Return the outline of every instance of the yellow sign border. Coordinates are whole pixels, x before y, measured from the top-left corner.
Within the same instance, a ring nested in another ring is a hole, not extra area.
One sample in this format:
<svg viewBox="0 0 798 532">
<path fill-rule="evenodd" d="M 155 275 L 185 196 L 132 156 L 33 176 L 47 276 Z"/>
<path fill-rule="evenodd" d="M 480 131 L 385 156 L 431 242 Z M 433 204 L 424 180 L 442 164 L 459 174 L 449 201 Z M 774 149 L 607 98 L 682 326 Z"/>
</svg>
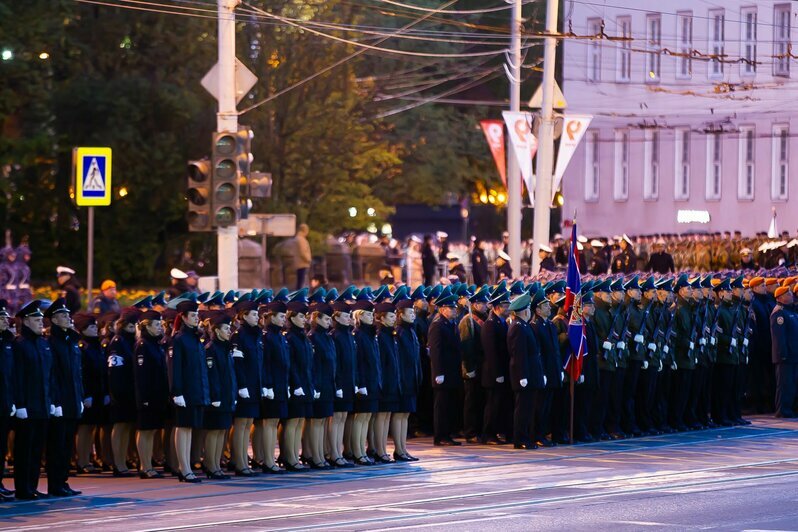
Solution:
<svg viewBox="0 0 798 532">
<path fill-rule="evenodd" d="M 78 147 L 75 151 L 75 201 L 78 206 L 110 206 L 112 197 L 112 149 L 105 147 Z M 84 197 L 82 188 L 83 170 L 83 161 L 85 157 L 90 157 L 93 156 L 106 157 L 105 193 L 103 197 Z"/>
</svg>

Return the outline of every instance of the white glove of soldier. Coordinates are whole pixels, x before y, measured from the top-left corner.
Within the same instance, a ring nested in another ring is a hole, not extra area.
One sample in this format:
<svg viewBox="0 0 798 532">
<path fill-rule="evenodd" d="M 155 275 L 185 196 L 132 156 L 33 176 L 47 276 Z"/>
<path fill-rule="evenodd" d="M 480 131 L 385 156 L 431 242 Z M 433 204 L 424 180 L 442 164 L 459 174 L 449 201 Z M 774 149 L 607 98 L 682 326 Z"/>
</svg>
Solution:
<svg viewBox="0 0 798 532">
<path fill-rule="evenodd" d="M 695 348 L 695 345 L 693 341 L 690 341 L 689 344 L 689 349 L 691 349 L 691 350 Z"/>
<path fill-rule="evenodd" d="M 53 416 L 55 413 L 55 405 L 50 405 L 49 411 L 49 415 Z"/>
<path fill-rule="evenodd" d="M 356 393 L 360 395 L 367 396 L 368 396 L 368 391 L 366 387 L 362 387 L 364 388 L 359 388 Z"/>
<path fill-rule="evenodd" d="M 504 376 L 501 376 L 496 378 L 496 382 L 500 384 L 504 383 Z"/>
<path fill-rule="evenodd" d="M 184 398 L 181 394 L 181 396 L 177 396 L 173 398 L 173 401 L 176 406 L 181 407 L 186 407 L 186 403 Z"/>
<path fill-rule="evenodd" d="M 287 397 L 291 398 L 291 392 L 290 387 L 287 387 Z"/>
<path fill-rule="evenodd" d="M 745 364 L 747 365 L 749 362 L 749 358 L 747 355 L 745 358 Z"/>
<path fill-rule="evenodd" d="M 266 396 L 267 398 L 267 390 L 265 387 L 261 389 L 261 396 L 265 398 Z"/>
<path fill-rule="evenodd" d="M 561 383 L 564 383 L 565 381 L 565 374 L 562 370 L 561 372 Z"/>
<path fill-rule="evenodd" d="M 221 406 L 221 402 L 219 401 L 215 401 L 210 404 L 214 407 L 217 408 Z"/>
<path fill-rule="evenodd" d="M 675 371 L 676 370 L 678 369 L 677 363 L 674 360 L 671 365 L 671 369 Z"/>
<path fill-rule="evenodd" d="M 148 407 L 149 405 L 149 403 L 148 402 L 144 402 L 143 405 L 143 406 Z"/>
<path fill-rule="evenodd" d="M 27 408 L 20 408 L 15 411 L 15 414 L 17 418 L 23 420 L 28 418 L 27 412 Z"/>
<path fill-rule="evenodd" d="M 10 417 L 14 417 L 17 411 L 16 407 L 12 403 L 11 407 L 11 411 L 9 415 Z"/>
<path fill-rule="evenodd" d="M 87 397 L 83 399 L 83 404 L 85 408 L 91 408 L 93 403 L 93 398 L 91 397 Z"/>
<path fill-rule="evenodd" d="M 305 394 L 302 388 L 300 387 L 294 390 L 294 395 L 297 396 L 304 396 Z"/>
<path fill-rule="evenodd" d="M 54 410 L 54 414 L 53 415 L 58 418 L 63 417 L 63 411 L 61 406 L 57 406 Z"/>
<path fill-rule="evenodd" d="M 656 351 L 657 347 L 655 343 L 652 342 L 648 344 L 647 348 L 652 351 Z"/>
<path fill-rule="evenodd" d="M 528 380 L 526 379 L 521 379 L 519 382 L 519 383 L 523 389 L 524 388 L 527 386 L 528 382 Z"/>
<path fill-rule="evenodd" d="M 584 375 L 580 375 L 579 380 L 578 378 L 578 383 L 580 384 L 584 383 Z"/>
<path fill-rule="evenodd" d="M 649 365 L 648 363 L 649 362 L 644 360 L 642 363 L 642 369 L 645 370 L 647 369 Z"/>
<path fill-rule="evenodd" d="M 669 346 L 665 345 L 664 347 L 663 345 L 663 351 L 665 354 L 669 353 Z"/>
<path fill-rule="evenodd" d="M 274 395 L 274 390 L 271 388 L 267 388 L 265 397 L 268 399 L 273 400 L 275 396 Z"/>
<path fill-rule="evenodd" d="M 730 344 L 731 347 L 735 347 L 739 344 L 737 344 L 737 340 L 736 338 L 732 338 Z"/>
<path fill-rule="evenodd" d="M 439 375 L 435 377 L 435 380 L 436 384 L 443 384 L 445 377 L 444 375 Z"/>
<path fill-rule="evenodd" d="M 612 349 L 612 343 L 609 341 L 604 341 L 602 345 L 602 348 L 606 350 L 608 350 Z"/>
<path fill-rule="evenodd" d="M 243 389 L 239 389 L 238 392 L 239 397 L 240 397 L 244 399 L 249 399 L 250 397 L 249 393 L 247 388 L 241 388 Z"/>
<path fill-rule="evenodd" d="M 313 396 L 314 400 L 316 400 L 320 398 L 321 397 L 321 393 L 317 391 L 314 391 Z"/>
<path fill-rule="evenodd" d="M 547 384 L 547 377 L 545 375 L 543 376 L 544 386 Z"/>
<path fill-rule="evenodd" d="M 714 337 L 710 337 L 710 344 L 712 345 L 716 345 L 717 341 L 718 340 Z"/>
<path fill-rule="evenodd" d="M 354 393 L 357 394 L 359 393 L 359 389 L 357 385 L 355 385 L 354 388 Z"/>
<path fill-rule="evenodd" d="M 337 398 L 341 399 L 342 397 L 343 399 L 343 392 L 340 388 L 339 390 L 336 390 L 335 394 Z"/>
<path fill-rule="evenodd" d="M 625 349 L 626 346 L 624 341 L 619 341 L 618 343 L 617 341 L 616 347 L 620 349 Z"/>
<path fill-rule="evenodd" d="M 702 338 L 700 339 L 699 340 L 699 345 L 706 345 L 706 338 Z"/>
<path fill-rule="evenodd" d="M 108 395 L 107 394 L 104 398 L 103 402 L 104 406 L 108 406 L 109 405 L 111 401 L 111 397 Z"/>
<path fill-rule="evenodd" d="M 743 346 L 747 347 L 749 344 L 749 340 L 746 338 L 744 338 L 743 341 Z"/>
<path fill-rule="evenodd" d="M 244 356 L 243 352 L 237 349 L 233 349 L 232 354 L 232 358 L 244 358 Z"/>
<path fill-rule="evenodd" d="M 466 372 L 466 376 L 468 379 L 472 379 L 475 378 L 476 374 L 476 371 Z"/>
<path fill-rule="evenodd" d="M 634 336 L 634 341 L 638 343 L 642 343 L 644 342 L 644 338 L 643 335 L 639 334 L 638 334 Z"/>
<path fill-rule="evenodd" d="M 83 415 L 82 414 L 84 411 L 84 406 L 82 402 L 80 403 L 79 404 L 79 410 L 80 408 L 79 414 Z"/>
</svg>

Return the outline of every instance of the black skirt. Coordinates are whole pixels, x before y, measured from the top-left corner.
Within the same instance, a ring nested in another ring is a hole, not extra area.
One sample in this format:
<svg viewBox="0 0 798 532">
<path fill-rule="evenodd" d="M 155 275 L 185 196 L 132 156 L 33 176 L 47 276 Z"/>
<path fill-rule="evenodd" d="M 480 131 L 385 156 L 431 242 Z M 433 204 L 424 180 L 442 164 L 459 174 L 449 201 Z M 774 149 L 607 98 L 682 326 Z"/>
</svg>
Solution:
<svg viewBox="0 0 798 532">
<path fill-rule="evenodd" d="M 379 403 L 379 412 L 387 412 L 391 413 L 401 411 L 399 410 L 400 402 L 398 401 L 384 401 L 380 400 Z"/>
<path fill-rule="evenodd" d="M 110 423 L 132 423 L 137 421 L 137 412 L 135 404 L 112 404 L 110 408 Z"/>
<path fill-rule="evenodd" d="M 230 412 L 221 412 L 213 407 L 208 407 L 203 414 L 203 428 L 206 430 L 226 430 L 232 426 L 233 420 L 233 414 Z"/>
<path fill-rule="evenodd" d="M 78 423 L 82 425 L 102 425 L 110 423 L 110 414 L 109 407 L 104 405 L 103 406 L 101 401 L 100 404 L 94 403 L 91 408 L 85 408 Z"/>
<path fill-rule="evenodd" d="M 379 401 L 376 399 L 371 399 L 366 397 L 362 399 L 358 398 L 355 402 L 354 407 L 354 413 L 377 413 L 379 410 Z"/>
<path fill-rule="evenodd" d="M 399 407 L 397 412 L 404 413 L 415 413 L 417 409 L 417 400 L 415 395 L 410 395 L 406 396 L 400 396 Z"/>
<path fill-rule="evenodd" d="M 317 400 L 313 402 L 313 413 L 312 417 L 317 419 L 321 419 L 333 416 L 333 401 L 319 401 Z"/>
<path fill-rule="evenodd" d="M 247 403 L 238 402 L 235 409 L 234 417 L 239 418 L 255 418 L 259 416 L 260 410 L 260 404 L 256 402 L 245 402 Z"/>
<path fill-rule="evenodd" d="M 263 419 L 284 419 L 288 417 L 288 403 L 284 400 L 267 400 L 269 399 L 263 401 L 261 408 L 260 417 Z"/>
<path fill-rule="evenodd" d="M 333 404 L 334 412 L 345 412 L 349 413 L 353 412 L 354 407 L 354 403 L 350 400 L 340 399 L 336 399 Z"/>
<path fill-rule="evenodd" d="M 288 408 L 287 419 L 302 418 L 306 418 L 313 417 L 313 408 L 312 404 L 302 397 L 298 398 L 292 397 L 288 402 Z"/>
<path fill-rule="evenodd" d="M 166 414 L 166 409 L 162 407 L 145 407 L 138 410 L 137 417 L 138 430 L 146 431 L 147 430 L 157 430 L 165 428 Z"/>
<path fill-rule="evenodd" d="M 203 407 L 199 406 L 189 406 L 185 407 L 175 407 L 175 421 L 174 426 L 180 428 L 187 428 L 198 429 L 203 427 Z"/>
</svg>

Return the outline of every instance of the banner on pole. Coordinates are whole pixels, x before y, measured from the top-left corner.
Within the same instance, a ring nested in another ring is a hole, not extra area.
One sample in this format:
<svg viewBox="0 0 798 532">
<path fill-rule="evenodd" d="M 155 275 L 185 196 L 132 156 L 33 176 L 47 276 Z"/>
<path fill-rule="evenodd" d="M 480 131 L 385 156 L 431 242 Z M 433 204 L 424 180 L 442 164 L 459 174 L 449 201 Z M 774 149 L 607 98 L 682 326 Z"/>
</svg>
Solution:
<svg viewBox="0 0 798 532">
<path fill-rule="evenodd" d="M 552 203 L 560 185 L 563 175 L 579 143 L 583 137 L 592 119 L 592 116 L 586 115 L 564 115 L 563 130 L 560 139 L 559 147 L 553 180 L 552 192 Z"/>
<path fill-rule="evenodd" d="M 500 120 L 481 120 L 480 124 L 484 133 L 505 189 L 507 189 L 506 166 L 506 154 L 504 132 L 504 123 Z"/>
<path fill-rule="evenodd" d="M 509 132 L 510 139 L 521 173 L 523 179 L 527 189 L 531 205 L 534 206 L 535 177 L 532 171 L 532 160 L 538 148 L 538 141 L 531 129 L 531 113 L 527 112 L 512 112 L 504 111 L 503 116 Z M 508 194 L 513 192 L 508 190 Z"/>
</svg>

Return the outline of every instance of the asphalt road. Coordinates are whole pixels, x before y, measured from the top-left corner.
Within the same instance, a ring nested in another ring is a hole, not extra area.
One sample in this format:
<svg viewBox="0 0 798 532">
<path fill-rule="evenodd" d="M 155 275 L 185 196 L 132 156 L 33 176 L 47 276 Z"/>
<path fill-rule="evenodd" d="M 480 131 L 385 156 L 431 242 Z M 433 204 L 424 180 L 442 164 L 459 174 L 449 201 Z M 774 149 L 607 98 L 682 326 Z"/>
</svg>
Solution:
<svg viewBox="0 0 798 532">
<path fill-rule="evenodd" d="M 798 423 L 761 417 L 751 426 L 528 451 L 473 445 L 451 448 L 434 448 L 428 440 L 411 440 L 411 452 L 421 458 L 419 462 L 320 472 L 299 473 L 187 485 L 173 480 L 114 479 L 108 474 L 71 479 L 70 484 L 85 493 L 79 497 L 0 505 L 0 530 L 89 530 L 93 531 L 198 530 L 399 530 L 408 529 L 507 530 L 637 530 L 649 528 L 745 530 L 798 530 Z"/>
</svg>

